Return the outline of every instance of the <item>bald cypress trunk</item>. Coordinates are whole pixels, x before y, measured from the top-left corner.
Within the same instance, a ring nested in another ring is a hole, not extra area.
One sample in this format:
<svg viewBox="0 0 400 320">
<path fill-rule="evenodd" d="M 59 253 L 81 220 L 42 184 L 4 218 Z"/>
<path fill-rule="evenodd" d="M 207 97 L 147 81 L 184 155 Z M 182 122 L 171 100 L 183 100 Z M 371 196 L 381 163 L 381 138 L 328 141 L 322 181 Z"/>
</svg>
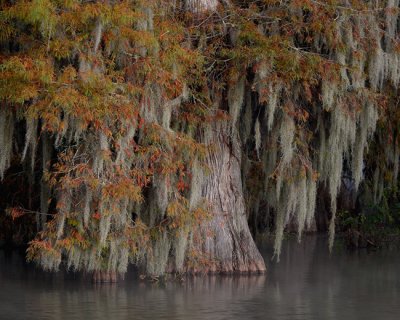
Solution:
<svg viewBox="0 0 400 320">
<path fill-rule="evenodd" d="M 255 244 L 248 226 L 242 186 L 241 171 L 241 151 L 239 138 L 236 132 L 232 134 L 229 126 L 220 125 L 213 126 L 213 132 L 208 136 L 214 148 L 209 153 L 206 160 L 210 171 L 206 177 L 202 186 L 202 196 L 210 203 L 212 218 L 204 223 L 200 228 L 202 239 L 200 249 L 208 259 L 209 263 L 204 271 L 225 273 L 240 272 L 262 273 L 266 271 L 265 263 Z"/>
</svg>

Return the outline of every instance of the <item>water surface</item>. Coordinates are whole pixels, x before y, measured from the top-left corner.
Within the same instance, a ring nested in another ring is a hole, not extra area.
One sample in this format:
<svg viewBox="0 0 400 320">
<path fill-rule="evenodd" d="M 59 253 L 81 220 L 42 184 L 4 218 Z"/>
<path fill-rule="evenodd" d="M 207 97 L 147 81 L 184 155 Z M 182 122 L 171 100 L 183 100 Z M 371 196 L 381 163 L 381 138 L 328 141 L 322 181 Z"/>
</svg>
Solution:
<svg viewBox="0 0 400 320">
<path fill-rule="evenodd" d="M 15 252 L 0 251 L 0 319 L 157 319 L 359 319 L 400 319 L 400 250 L 396 249 L 375 252 L 359 251 L 353 252 L 337 249 L 329 256 L 325 239 L 313 236 L 306 238 L 300 245 L 294 240 L 284 242 L 281 260 L 278 264 L 270 261 L 272 254 L 268 246 L 261 250 L 268 264 L 268 272 L 266 276 L 212 276 L 196 277 L 183 282 L 151 283 L 139 280 L 134 271 L 129 272 L 125 281 L 117 284 L 96 285 L 78 278 L 70 273 L 49 274 L 41 271 L 30 264 L 26 264 L 22 256 Z"/>
</svg>

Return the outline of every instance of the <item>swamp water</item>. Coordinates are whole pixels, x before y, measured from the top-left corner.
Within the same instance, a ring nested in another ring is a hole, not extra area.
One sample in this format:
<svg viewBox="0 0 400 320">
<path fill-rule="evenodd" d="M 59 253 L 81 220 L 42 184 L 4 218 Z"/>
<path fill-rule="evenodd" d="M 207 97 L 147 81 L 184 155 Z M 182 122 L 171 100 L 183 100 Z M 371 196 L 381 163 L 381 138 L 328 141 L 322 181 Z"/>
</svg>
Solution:
<svg viewBox="0 0 400 320">
<path fill-rule="evenodd" d="M 105 319 L 109 320 L 128 319 L 316 319 L 369 319 L 373 320 L 400 319 L 400 250 L 396 249 L 368 252 L 364 250 L 352 252 L 337 247 L 330 256 L 325 238 L 311 236 L 305 238 L 299 245 L 295 239 L 283 242 L 281 261 L 277 263 L 271 261 L 272 251 L 269 247 L 260 249 L 268 265 L 268 274 L 260 276 L 201 276 L 188 279 L 184 282 L 173 281 L 162 283 L 153 283 L 146 281 L 140 281 L 134 271 L 129 271 L 124 281 L 117 284 L 107 284 L 97 285 L 77 278 L 70 273 L 49 274 L 37 269 L 31 264 L 26 264 L 22 255 L 15 252 L 7 252 L 0 250 L 0 319 L 14 320 L 23 319 Z"/>
</svg>

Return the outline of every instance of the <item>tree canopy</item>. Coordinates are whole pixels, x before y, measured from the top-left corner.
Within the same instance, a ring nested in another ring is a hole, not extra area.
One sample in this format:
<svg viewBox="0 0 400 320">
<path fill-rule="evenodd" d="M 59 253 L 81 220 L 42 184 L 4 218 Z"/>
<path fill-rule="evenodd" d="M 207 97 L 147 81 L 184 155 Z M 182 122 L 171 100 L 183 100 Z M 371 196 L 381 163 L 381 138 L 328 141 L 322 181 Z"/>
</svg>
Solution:
<svg viewBox="0 0 400 320">
<path fill-rule="evenodd" d="M 10 216 L 35 215 L 36 231 L 28 249 L 28 258 L 36 261 L 45 269 L 56 270 L 64 259 L 69 269 L 91 271 L 126 272 L 129 261 L 145 267 L 148 273 L 158 275 L 168 271 L 261 271 L 265 269 L 256 250 L 249 229 L 255 234 L 273 229 L 275 234 L 275 253 L 278 259 L 285 226 L 294 222 L 300 237 L 304 230 L 312 228 L 318 198 L 329 195 L 330 247 L 333 243 L 338 196 L 343 192 L 365 205 L 381 202 L 386 191 L 397 194 L 399 163 L 399 137 L 398 87 L 400 79 L 400 51 L 398 33 L 399 1 L 313 0 L 279 1 L 271 0 L 242 1 L 192 0 L 181 1 L 149 0 L 82 1 L 76 0 L 19 0 L 0 2 L 0 175 L 5 186 L 13 180 L 12 168 L 22 167 L 29 185 L 23 192 L 33 199 L 26 204 L 14 197 L 5 200 Z"/>
</svg>

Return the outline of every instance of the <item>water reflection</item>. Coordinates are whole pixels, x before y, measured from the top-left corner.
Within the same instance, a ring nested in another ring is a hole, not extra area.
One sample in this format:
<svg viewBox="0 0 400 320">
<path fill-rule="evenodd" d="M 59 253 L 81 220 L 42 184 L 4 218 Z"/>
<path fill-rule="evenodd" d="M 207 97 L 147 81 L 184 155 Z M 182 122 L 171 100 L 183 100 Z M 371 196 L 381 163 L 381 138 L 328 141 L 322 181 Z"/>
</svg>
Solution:
<svg viewBox="0 0 400 320">
<path fill-rule="evenodd" d="M 20 254 L 0 252 L 0 319 L 193 319 L 392 319 L 400 319 L 400 266 L 399 251 L 385 251 L 369 253 L 364 251 L 351 253 L 343 250 L 337 250 L 330 255 L 326 248 L 325 240 L 311 237 L 299 244 L 294 240 L 285 243 L 280 264 L 270 262 L 271 252 L 269 245 L 261 250 L 269 264 L 268 276 L 210 276 L 190 278 L 184 282 L 173 281 L 164 283 L 151 283 L 138 280 L 134 272 L 130 272 L 124 282 L 118 284 L 96 285 L 81 280 L 75 275 L 66 273 L 51 274 L 45 273 L 26 264 Z"/>
</svg>

